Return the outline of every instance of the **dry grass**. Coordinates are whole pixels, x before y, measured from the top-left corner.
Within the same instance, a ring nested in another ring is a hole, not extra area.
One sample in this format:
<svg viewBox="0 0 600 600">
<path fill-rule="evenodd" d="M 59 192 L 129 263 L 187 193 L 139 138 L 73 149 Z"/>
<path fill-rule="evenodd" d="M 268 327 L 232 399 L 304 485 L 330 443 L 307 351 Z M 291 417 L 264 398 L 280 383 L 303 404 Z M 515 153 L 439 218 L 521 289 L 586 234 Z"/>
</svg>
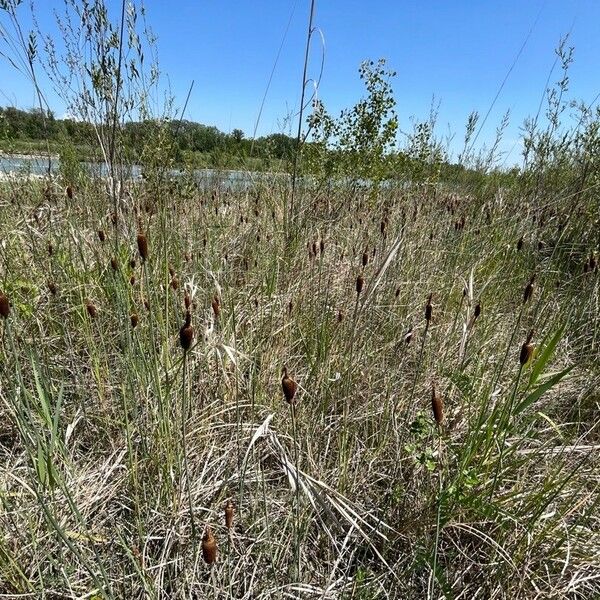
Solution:
<svg viewBox="0 0 600 600">
<path fill-rule="evenodd" d="M 300 192 L 296 222 L 285 232 L 281 198 L 290 191 L 279 180 L 236 191 L 203 190 L 181 185 L 131 185 L 116 217 L 100 182 L 91 182 L 71 199 L 56 187 L 50 199 L 35 180 L 5 183 L 0 196 L 0 289 L 11 300 L 10 315 L 0 321 L 0 495 L 1 502 L 0 597 L 89 598 L 592 598 L 600 595 L 598 383 L 598 272 L 589 269 L 590 252 L 596 252 L 592 209 L 562 197 L 528 203 L 511 191 L 485 189 L 474 195 L 386 188 L 376 202 L 345 190 Z M 297 384 L 292 407 L 285 402 L 280 375 L 285 366 Z M 520 364 L 520 348 L 533 328 L 533 358 Z M 179 346 L 185 321 L 195 334 Z M 534 272 L 537 276 L 524 305 L 523 293 Z M 232 527 L 225 517 L 225 506 L 236 510 Z M 213 533 L 218 549 L 215 564 L 209 547 Z"/>
</svg>

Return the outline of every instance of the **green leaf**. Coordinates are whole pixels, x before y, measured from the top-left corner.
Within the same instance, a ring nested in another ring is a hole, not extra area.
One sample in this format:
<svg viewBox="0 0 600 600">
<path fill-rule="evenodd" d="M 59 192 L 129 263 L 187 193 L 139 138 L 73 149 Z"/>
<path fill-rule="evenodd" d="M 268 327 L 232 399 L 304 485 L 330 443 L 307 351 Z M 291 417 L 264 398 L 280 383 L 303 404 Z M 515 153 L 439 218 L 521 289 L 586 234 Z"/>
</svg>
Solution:
<svg viewBox="0 0 600 600">
<path fill-rule="evenodd" d="M 566 322 L 558 329 L 550 340 L 539 354 L 539 356 L 532 368 L 531 372 L 529 386 L 533 385 L 536 383 L 544 368 L 550 359 L 554 351 L 564 332 L 566 326 Z"/>
<path fill-rule="evenodd" d="M 575 367 L 571 366 L 555 375 L 539 386 L 532 392 L 522 400 L 520 404 L 516 406 L 514 413 L 515 415 L 520 413 L 526 409 L 539 399 L 542 395 L 559 382 Z"/>
</svg>

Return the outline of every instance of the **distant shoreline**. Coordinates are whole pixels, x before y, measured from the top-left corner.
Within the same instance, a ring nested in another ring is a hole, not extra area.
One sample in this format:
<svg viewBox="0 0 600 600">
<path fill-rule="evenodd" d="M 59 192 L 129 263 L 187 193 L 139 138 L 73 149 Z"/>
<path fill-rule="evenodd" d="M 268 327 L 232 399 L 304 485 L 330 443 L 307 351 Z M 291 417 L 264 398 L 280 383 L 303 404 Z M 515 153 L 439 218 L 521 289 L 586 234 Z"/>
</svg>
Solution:
<svg viewBox="0 0 600 600">
<path fill-rule="evenodd" d="M 48 155 L 46 155 L 35 153 L 28 154 L 22 153 L 7 153 L 0 150 L 0 159 L 15 159 L 38 160 L 48 160 Z M 50 157 L 51 160 L 58 160 L 60 155 L 56 154 L 51 154 Z"/>
</svg>

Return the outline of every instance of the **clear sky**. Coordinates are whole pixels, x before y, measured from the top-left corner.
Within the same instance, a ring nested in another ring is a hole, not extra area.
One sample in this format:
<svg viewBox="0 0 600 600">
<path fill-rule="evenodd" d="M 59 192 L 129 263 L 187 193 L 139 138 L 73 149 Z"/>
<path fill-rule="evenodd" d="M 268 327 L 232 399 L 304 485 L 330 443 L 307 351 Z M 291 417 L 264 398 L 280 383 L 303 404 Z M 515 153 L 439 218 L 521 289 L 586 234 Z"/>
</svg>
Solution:
<svg viewBox="0 0 600 600">
<path fill-rule="evenodd" d="M 480 139 L 488 142 L 504 111 L 512 110 L 504 148 L 512 148 L 524 118 L 536 112 L 555 56 L 554 50 L 561 36 L 571 31 L 570 44 L 575 47 L 574 63 L 570 71 L 572 96 L 590 102 L 600 91 L 600 0 L 316 0 L 315 25 L 323 35 L 324 48 L 319 35 L 314 36 L 309 73 L 312 77 L 318 74 L 322 51 L 325 56 L 325 67 L 318 94 L 333 115 L 342 108 L 354 104 L 363 93 L 357 70 L 361 60 L 385 57 L 398 74 L 394 81 L 401 129 L 410 130 L 410 117 L 426 118 L 433 96 L 440 102 L 439 133 L 453 132 L 461 140 L 467 115 L 474 109 L 485 114 L 526 39 L 526 43 L 500 95 Z M 146 0 L 148 20 L 158 38 L 159 63 L 181 107 L 192 79 L 195 85 L 186 115 L 189 119 L 215 125 L 226 132 L 238 127 L 251 136 L 271 71 L 275 70 L 257 134 L 286 131 L 286 117 L 297 112 L 310 0 Z M 5 62 L 0 62 L 0 103 L 28 107 L 34 104 L 33 91 Z M 51 8 L 61 9 L 62 0 L 36 0 L 41 27 L 52 30 Z M 50 93 L 50 103 L 59 117 L 65 109 L 59 101 Z M 106 0 L 115 20 L 118 16 L 119 0 Z"/>
</svg>

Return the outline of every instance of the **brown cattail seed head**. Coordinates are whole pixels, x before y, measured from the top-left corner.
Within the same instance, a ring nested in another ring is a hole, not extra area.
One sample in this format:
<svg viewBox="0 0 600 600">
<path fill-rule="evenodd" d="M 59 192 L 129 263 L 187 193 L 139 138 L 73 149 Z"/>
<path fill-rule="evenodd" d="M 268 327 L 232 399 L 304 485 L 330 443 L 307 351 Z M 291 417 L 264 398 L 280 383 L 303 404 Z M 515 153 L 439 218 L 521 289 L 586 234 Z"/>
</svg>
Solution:
<svg viewBox="0 0 600 600">
<path fill-rule="evenodd" d="M 4 294 L 5 293 L 0 292 L 0 317 L 4 318 L 4 319 L 8 318 L 10 311 L 10 305 L 8 297 Z"/>
<path fill-rule="evenodd" d="M 362 266 L 365 267 L 367 266 L 368 262 L 368 254 L 365 250 L 362 255 Z"/>
<path fill-rule="evenodd" d="M 212 309 L 214 314 L 215 318 L 219 318 L 221 310 L 220 305 L 220 301 L 219 296 L 215 294 L 211 302 Z"/>
<path fill-rule="evenodd" d="M 99 240 L 102 244 L 105 241 L 106 237 L 105 233 L 103 229 L 99 229 L 97 233 Z"/>
<path fill-rule="evenodd" d="M 69 199 L 73 199 L 73 190 L 72 186 L 68 185 L 66 189 L 66 194 Z"/>
<path fill-rule="evenodd" d="M 135 276 L 133 275 L 132 274 L 129 281 L 131 286 L 134 286 L 136 282 Z"/>
<path fill-rule="evenodd" d="M 288 376 L 287 368 L 285 366 L 283 369 L 283 375 L 281 383 L 285 399 L 288 403 L 293 404 L 295 403 L 295 397 L 297 389 L 297 384 L 293 379 Z"/>
<path fill-rule="evenodd" d="M 360 295 L 363 289 L 364 285 L 364 278 L 362 274 L 357 277 L 356 282 L 356 289 L 357 295 Z"/>
<path fill-rule="evenodd" d="M 129 262 L 129 265 L 131 269 L 134 269 L 136 266 L 136 260 L 133 258 L 131 258 Z"/>
<path fill-rule="evenodd" d="M 432 302 L 432 294 L 430 294 L 425 308 L 425 318 L 427 323 L 431 322 L 432 316 L 432 309 L 433 311 Z"/>
<path fill-rule="evenodd" d="M 49 290 L 52 295 L 56 295 L 57 291 L 57 287 L 55 283 L 51 281 L 49 281 L 47 285 Z"/>
<path fill-rule="evenodd" d="M 47 247 L 48 255 L 51 256 L 52 256 L 54 251 L 54 248 L 52 243 L 50 242 L 49 241 Z"/>
<path fill-rule="evenodd" d="M 528 363 L 532 356 L 534 348 L 534 346 L 531 340 L 533 336 L 533 329 L 529 334 L 524 344 L 522 345 L 520 353 L 519 361 L 522 366 Z"/>
<path fill-rule="evenodd" d="M 321 239 L 320 242 L 320 253 L 323 254 L 324 254 L 325 248 L 325 243 L 323 239 Z"/>
<path fill-rule="evenodd" d="M 193 340 L 194 334 L 194 330 L 191 324 L 191 313 L 187 311 L 184 325 L 181 328 L 179 334 L 181 346 L 185 352 L 190 349 Z"/>
<path fill-rule="evenodd" d="M 118 263 L 116 259 L 112 257 L 110 263 L 112 270 L 116 272 L 118 269 Z"/>
<path fill-rule="evenodd" d="M 534 285 L 535 277 L 535 273 L 531 278 L 524 291 L 523 298 L 523 304 L 526 304 L 531 298 L 533 294 Z"/>
<path fill-rule="evenodd" d="M 95 306 L 92 302 L 88 300 L 86 304 L 86 310 L 91 319 L 95 319 L 97 315 L 97 310 Z"/>
<path fill-rule="evenodd" d="M 481 314 L 481 302 L 479 301 L 475 307 L 474 310 L 474 318 L 477 319 Z"/>
<path fill-rule="evenodd" d="M 175 276 L 173 276 L 170 282 L 170 287 L 176 292 L 179 286 L 179 281 L 177 277 Z"/>
<path fill-rule="evenodd" d="M 144 263 L 148 259 L 148 242 L 146 237 L 144 233 L 140 232 L 137 236 L 137 240 L 138 250 L 141 258 Z"/>
<path fill-rule="evenodd" d="M 217 547 L 215 538 L 210 527 L 207 526 L 202 539 L 202 550 L 203 558 L 206 563 L 210 565 L 216 561 L 217 551 Z"/>
<path fill-rule="evenodd" d="M 521 236 L 517 243 L 517 250 L 520 251 L 522 250 L 524 243 L 524 238 L 525 237 Z"/>
<path fill-rule="evenodd" d="M 441 396 L 437 390 L 434 382 L 432 386 L 431 404 L 434 418 L 437 424 L 440 425 L 443 423 L 444 417 L 444 412 L 443 401 Z"/>
<path fill-rule="evenodd" d="M 231 500 L 229 500 L 226 505 L 225 510 L 225 523 L 226 527 L 230 530 L 233 526 L 234 514 L 234 506 Z"/>
<path fill-rule="evenodd" d="M 189 310 L 191 305 L 191 298 L 187 291 L 186 291 L 184 295 L 184 305 L 186 310 Z"/>
<path fill-rule="evenodd" d="M 138 316 L 136 313 L 132 313 L 130 317 L 131 326 L 132 328 L 136 328 L 138 324 L 139 320 Z"/>
</svg>

